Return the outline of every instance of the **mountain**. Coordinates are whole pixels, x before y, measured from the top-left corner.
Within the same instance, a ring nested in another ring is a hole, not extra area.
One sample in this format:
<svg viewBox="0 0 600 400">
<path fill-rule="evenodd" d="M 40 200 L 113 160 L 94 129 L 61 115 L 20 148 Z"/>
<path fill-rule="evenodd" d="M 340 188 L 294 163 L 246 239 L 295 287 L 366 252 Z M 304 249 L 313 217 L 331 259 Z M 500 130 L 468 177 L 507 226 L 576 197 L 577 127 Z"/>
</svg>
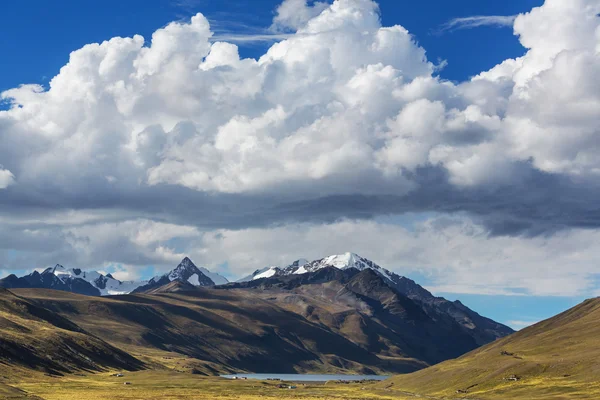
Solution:
<svg viewBox="0 0 600 400">
<path fill-rule="evenodd" d="M 600 298 L 588 300 L 561 314 L 482 347 L 459 358 L 442 363 L 410 375 L 396 377 L 384 385 L 403 391 L 411 391 L 422 397 L 430 396 L 448 398 L 509 399 L 547 399 L 551 398 L 564 399 L 600 399 L 600 388 L 598 362 L 600 355 Z"/>
<path fill-rule="evenodd" d="M 163 275 L 153 278 L 144 285 L 141 285 L 131 292 L 134 293 L 140 293 L 159 288 L 174 281 L 185 282 L 189 283 L 194 286 L 198 286 L 203 287 L 216 285 L 216 283 L 200 269 L 186 256 L 175 269 Z M 219 281 L 227 283 L 226 279 L 217 274 L 210 273 L 207 269 L 203 269 Z"/>
<path fill-rule="evenodd" d="M 119 281 L 110 274 L 105 275 L 95 271 L 83 271 L 77 268 L 68 269 L 59 264 L 40 273 L 36 271 L 22 277 L 18 277 L 13 274 L 0 280 L 0 287 L 7 288 L 41 288 L 58 290 L 93 296 L 100 296 L 128 294 L 136 290 L 141 291 L 159 287 L 174 280 L 186 281 L 197 286 L 224 284 L 228 282 L 225 278 L 204 268 L 197 268 L 187 256 L 174 270 L 164 275 L 154 278 L 149 281 Z"/>
<path fill-rule="evenodd" d="M 67 291 L 86 295 L 97 296 L 101 295 L 101 291 L 93 284 L 83 279 L 76 278 L 67 274 L 56 275 L 53 271 L 61 271 L 65 268 L 57 264 L 54 268 L 49 268 L 41 273 L 35 271 L 28 275 L 22 277 L 18 277 L 13 274 L 1 280 L 0 281 L 0 287 L 9 288 L 47 288 L 56 290 Z"/>
<path fill-rule="evenodd" d="M 408 296 L 397 288 L 404 279 L 363 258 L 354 255 L 341 257 L 334 256 L 298 267 L 313 271 L 296 274 L 294 270 L 284 268 L 282 273 L 265 278 L 219 286 L 217 290 L 242 291 L 274 303 L 290 311 L 296 312 L 312 322 L 318 323 L 345 337 L 349 340 L 382 357 L 419 360 L 424 365 L 431 365 L 447 359 L 457 357 L 480 346 L 513 332 L 510 328 L 482 317 L 462 305 L 460 317 L 455 310 L 460 306 L 441 298 L 436 298 L 412 281 L 405 284 L 411 287 L 410 293 L 422 293 L 424 300 Z M 471 316 L 469 325 L 465 323 L 465 315 Z"/>
<path fill-rule="evenodd" d="M 276 266 L 267 267 L 262 269 L 258 269 L 251 274 L 238 280 L 237 282 L 246 282 L 265 278 L 269 278 L 275 276 L 280 276 L 285 275 L 282 269 Z"/>
<path fill-rule="evenodd" d="M 308 271 L 299 270 L 300 267 L 309 263 L 309 261 L 305 259 L 300 259 L 295 261 L 291 264 L 286 267 L 282 268 L 275 266 L 268 267 L 254 271 L 253 273 L 245 277 L 238 280 L 237 282 L 246 282 L 250 281 L 264 278 L 268 278 L 276 276 L 281 276 L 288 275 L 296 273 L 300 274 Z"/>
<path fill-rule="evenodd" d="M 9 288 L 44 288 L 71 292 L 86 295 L 99 296 L 125 294 L 130 292 L 139 286 L 147 282 L 122 281 L 116 280 L 110 274 L 106 275 L 96 272 L 83 271 L 76 268 L 68 269 L 58 264 L 54 267 L 48 268 L 41 273 L 35 271 L 28 275 L 19 278 L 14 275 L 10 275 L 4 279 L 0 279 L 0 287 Z"/>
<path fill-rule="evenodd" d="M 380 276 L 392 288 L 416 302 L 420 303 L 423 308 L 431 317 L 450 316 L 464 328 L 476 341 L 479 346 L 510 334 L 514 332 L 511 328 L 479 315 L 458 301 L 452 302 L 440 297 L 436 297 L 409 278 L 403 277 L 378 265 L 372 261 L 353 253 L 345 253 L 340 255 L 333 255 L 314 261 L 299 260 L 286 267 L 271 267 L 256 271 L 251 275 L 237 282 L 245 282 L 268 278 L 275 278 L 293 275 L 299 275 L 316 272 L 322 269 L 331 267 L 343 270 L 354 269 L 360 271 L 371 270 Z"/>
</svg>

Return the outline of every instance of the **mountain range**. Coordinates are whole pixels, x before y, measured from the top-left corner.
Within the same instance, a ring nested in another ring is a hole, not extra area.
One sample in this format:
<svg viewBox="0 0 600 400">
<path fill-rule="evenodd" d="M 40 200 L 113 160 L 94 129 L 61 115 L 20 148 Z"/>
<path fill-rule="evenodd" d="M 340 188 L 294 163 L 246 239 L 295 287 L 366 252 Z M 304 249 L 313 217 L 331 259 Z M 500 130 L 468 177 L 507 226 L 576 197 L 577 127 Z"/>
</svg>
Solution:
<svg viewBox="0 0 600 400">
<path fill-rule="evenodd" d="M 94 271 L 83 271 L 77 268 L 68 269 L 59 264 L 54 267 L 45 269 L 42 273 L 37 271 L 21 277 L 12 274 L 0 280 L 0 287 L 7 288 L 41 288 L 58 290 L 93 296 L 122 295 L 147 290 L 161 286 L 173 281 L 186 281 L 196 286 L 211 286 L 228 283 L 227 279 L 202 267 L 198 267 L 186 256 L 175 269 L 168 273 L 153 278 L 147 281 L 121 281 L 116 279 L 110 274 L 104 274 Z"/>
<path fill-rule="evenodd" d="M 430 292 L 411 280 L 382 267 L 372 261 L 353 253 L 346 253 L 339 255 L 333 255 L 313 261 L 302 259 L 297 260 L 285 267 L 273 266 L 258 270 L 236 283 L 251 287 L 250 282 L 278 279 L 315 273 L 323 269 L 332 268 L 347 272 L 351 270 L 362 271 L 368 270 L 372 271 L 383 280 L 386 286 L 413 301 L 428 315 L 439 319 L 441 315 L 451 318 L 474 338 L 476 345 L 482 345 L 511 333 L 512 329 L 479 315 L 457 301 L 451 302 L 443 298 L 433 296 Z M 19 278 L 13 274 L 0 280 L 0 287 L 9 288 L 42 288 L 66 291 L 80 294 L 101 296 L 116 295 L 154 291 L 172 282 L 184 282 L 199 287 L 206 287 L 229 284 L 227 279 L 202 267 L 198 267 L 186 256 L 176 268 L 169 272 L 146 281 L 118 281 L 111 274 L 104 275 L 98 272 L 86 272 L 79 269 L 67 269 L 60 265 L 45 270 L 41 273 L 35 272 Z"/>
<path fill-rule="evenodd" d="M 353 253 L 346 253 L 313 261 L 299 260 L 285 267 L 270 267 L 237 282 L 228 283 L 225 278 L 197 266 L 187 257 L 172 272 L 141 282 L 122 282 L 107 274 L 55 267 L 21 277 L 10 276 L 0 281 L 0 285 L 11 290 L 3 292 L 7 309 L 25 309 L 31 311 L 15 318 L 10 312 L 2 314 L 7 322 L 0 330 L 0 342 L 13 349 L 2 362 L 22 365 L 42 357 L 41 348 L 47 353 L 71 347 L 72 335 L 78 336 L 77 342 L 87 343 L 96 350 L 84 352 L 74 361 L 46 362 L 42 367 L 55 372 L 78 369 L 82 358 L 99 370 L 123 362 L 131 368 L 147 368 L 162 363 L 156 354 L 166 357 L 177 354 L 189 357 L 188 365 L 205 374 L 240 371 L 261 372 L 331 372 L 404 373 L 418 370 L 461 355 L 513 332 L 510 328 L 482 316 L 460 303 L 436 297 L 416 283 Z M 41 338 L 35 338 L 41 323 L 44 331 L 56 329 L 57 337 L 40 348 Z M 14 329 L 29 333 L 16 335 Z M 94 356 L 96 351 L 106 356 Z"/>
</svg>

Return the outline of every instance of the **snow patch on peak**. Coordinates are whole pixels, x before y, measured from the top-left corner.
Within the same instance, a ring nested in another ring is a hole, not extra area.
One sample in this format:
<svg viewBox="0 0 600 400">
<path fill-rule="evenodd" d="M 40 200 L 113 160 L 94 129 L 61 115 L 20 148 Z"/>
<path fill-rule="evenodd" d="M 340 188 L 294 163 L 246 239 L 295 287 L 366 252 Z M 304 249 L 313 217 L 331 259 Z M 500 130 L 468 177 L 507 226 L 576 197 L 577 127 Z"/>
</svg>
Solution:
<svg viewBox="0 0 600 400">
<path fill-rule="evenodd" d="M 187 281 L 191 284 L 195 286 L 199 286 L 200 284 L 199 277 L 197 274 L 193 274 L 193 275 L 189 277 Z"/>
<path fill-rule="evenodd" d="M 280 268 L 276 266 L 272 266 L 256 270 L 251 274 L 243 278 L 238 280 L 237 282 L 247 282 L 264 278 L 267 278 L 279 275 L 284 275 L 284 271 Z"/>
<path fill-rule="evenodd" d="M 381 276 L 392 283 L 397 284 L 403 280 L 403 277 L 380 266 L 370 260 L 360 256 L 357 254 L 348 252 L 340 255 L 335 255 L 329 256 L 321 260 L 314 261 L 305 266 L 308 272 L 313 272 L 326 267 L 335 267 L 339 269 L 345 269 L 354 268 L 362 271 L 366 269 L 370 269 L 376 272 Z"/>
<path fill-rule="evenodd" d="M 360 267 L 357 269 L 364 269 L 363 265 L 365 264 L 364 261 L 365 259 L 354 253 L 349 252 L 339 255 L 332 255 L 327 257 L 322 260 L 322 264 L 329 266 L 333 266 L 337 268 L 343 269 L 353 267 Z"/>
<path fill-rule="evenodd" d="M 205 275 L 209 277 L 215 284 L 216 285 L 223 285 L 229 283 L 229 282 L 226 278 L 221 275 L 217 273 L 212 272 L 209 270 L 203 267 L 199 267 L 198 269 Z"/>
<path fill-rule="evenodd" d="M 332 267 L 343 270 L 351 268 L 355 268 L 361 271 L 366 269 L 370 269 L 378 273 L 379 275 L 393 283 L 397 283 L 401 281 L 403 277 L 390 271 L 355 253 L 348 252 L 337 255 L 333 255 L 317 260 L 310 262 L 304 259 L 300 259 L 283 268 L 273 266 L 258 270 L 248 276 L 237 281 L 240 282 L 246 282 L 263 278 L 286 275 L 298 275 L 315 272 L 323 268 Z"/>
<path fill-rule="evenodd" d="M 299 274 L 297 275 L 308 273 L 306 272 L 310 272 L 304 266 L 299 267 L 296 271 L 293 272 L 293 274 Z"/>
<path fill-rule="evenodd" d="M 268 268 L 262 272 L 254 276 L 252 280 L 253 280 L 272 277 L 280 273 L 281 273 L 281 269 L 279 267 L 273 266 Z"/>
<path fill-rule="evenodd" d="M 322 259 L 309 262 L 300 261 L 296 262 L 282 270 L 278 275 L 302 274 L 315 272 L 323 268 L 332 267 L 343 270 L 354 268 L 362 271 L 366 269 L 370 269 L 376 272 L 385 279 L 396 284 L 402 281 L 403 277 L 390 271 L 355 253 L 349 252 L 336 255 L 331 255 Z"/>
<path fill-rule="evenodd" d="M 241 283 L 244 282 L 248 282 L 254 280 L 255 277 L 260 274 L 264 273 L 265 271 L 269 270 L 270 267 L 265 267 L 267 268 L 259 269 L 255 270 L 254 272 L 236 281 L 237 282 Z"/>
</svg>

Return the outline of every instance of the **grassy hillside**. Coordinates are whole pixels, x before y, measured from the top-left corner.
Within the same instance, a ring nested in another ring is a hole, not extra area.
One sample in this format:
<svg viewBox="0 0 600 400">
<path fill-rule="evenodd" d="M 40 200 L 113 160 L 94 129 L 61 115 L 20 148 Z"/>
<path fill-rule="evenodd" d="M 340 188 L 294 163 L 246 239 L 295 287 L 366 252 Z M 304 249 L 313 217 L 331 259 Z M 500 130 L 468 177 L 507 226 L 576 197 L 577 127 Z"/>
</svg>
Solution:
<svg viewBox="0 0 600 400">
<path fill-rule="evenodd" d="M 86 331 L 76 324 L 54 312 L 40 306 L 29 300 L 19 297 L 4 289 L 0 289 L 0 371 L 6 370 L 7 366 L 28 368 L 54 374 L 59 374 L 77 370 L 101 371 L 110 368 L 119 368 L 129 370 L 135 370 L 143 367 L 143 363 L 128 354 Z"/>
<path fill-rule="evenodd" d="M 400 357 L 381 358 L 343 336 L 320 324 L 309 321 L 301 315 L 278 306 L 273 302 L 261 299 L 247 292 L 203 289 L 182 293 L 165 293 L 154 295 L 132 295 L 103 298 L 82 296 L 71 293 L 37 289 L 13 289 L 16 293 L 37 306 L 58 315 L 97 337 L 143 361 L 148 368 L 176 368 L 210 375 L 239 371 L 262 372 L 343 372 L 361 373 L 404 372 L 417 369 L 421 364 L 417 361 Z M 173 366 L 172 360 L 185 356 L 185 361 Z"/>
<path fill-rule="evenodd" d="M 591 299 L 557 316 L 467 354 L 455 360 L 451 360 L 412 374 L 397 377 L 383 384 L 398 390 L 414 392 L 438 397 L 486 399 L 600 399 L 600 313 L 600 299 Z"/>
</svg>

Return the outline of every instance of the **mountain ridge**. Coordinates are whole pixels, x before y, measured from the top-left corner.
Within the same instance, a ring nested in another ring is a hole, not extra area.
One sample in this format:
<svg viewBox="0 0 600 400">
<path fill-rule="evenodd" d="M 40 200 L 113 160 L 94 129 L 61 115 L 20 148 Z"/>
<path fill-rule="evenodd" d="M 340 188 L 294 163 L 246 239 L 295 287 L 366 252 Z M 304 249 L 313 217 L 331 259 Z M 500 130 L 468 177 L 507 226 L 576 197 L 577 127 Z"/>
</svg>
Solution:
<svg viewBox="0 0 600 400">
<path fill-rule="evenodd" d="M 100 296 L 123 295 L 159 287 L 174 280 L 189 281 L 196 286 L 204 286 L 228 283 L 227 279 L 218 274 L 214 273 L 203 267 L 198 267 L 186 256 L 177 267 L 169 272 L 149 280 L 133 281 L 121 281 L 116 279 L 109 273 L 105 275 L 96 271 L 84 271 L 78 268 L 72 268 L 68 269 L 59 264 L 47 268 L 41 272 L 35 271 L 30 274 L 20 277 L 12 274 L 0 280 L 0 287 L 12 289 L 25 288 L 52 289 L 93 296 Z"/>
<path fill-rule="evenodd" d="M 297 262 L 287 267 L 291 272 L 303 268 L 311 270 L 300 274 L 294 273 L 217 286 L 197 268 L 189 258 L 185 258 L 176 268 L 128 294 L 109 296 L 89 296 L 45 289 L 11 289 L 24 299 L 128 353 L 140 355 L 142 360 L 162 364 L 153 354 L 176 353 L 189 357 L 195 368 L 208 374 L 233 371 L 266 372 L 270 367 L 284 372 L 408 373 L 459 356 L 478 347 L 480 340 L 487 343 L 505 334 L 501 329 L 489 335 L 476 319 L 469 328 L 456 319 L 452 307 L 460 306 L 434 297 L 428 292 L 422 292 L 416 283 L 405 282 L 409 293 L 427 293 L 422 300 L 402 293 L 397 286 L 401 278 L 365 259 L 349 256 L 322 259 L 308 264 Z M 68 271 L 58 266 L 44 273 L 65 280 L 73 274 L 83 276 L 83 271 Z M 30 348 L 31 357 L 40 357 L 35 348 Z"/>
<path fill-rule="evenodd" d="M 441 314 L 451 315 L 454 319 L 466 329 L 472 332 L 479 346 L 514 332 L 511 328 L 480 315 L 459 302 L 452 302 L 442 297 L 437 297 L 414 281 L 382 267 L 372 261 L 353 253 L 348 252 L 343 254 L 330 256 L 302 264 L 297 262 L 293 263 L 286 267 L 269 267 L 258 271 L 236 283 L 241 283 L 266 279 L 270 280 L 288 276 L 301 275 L 317 271 L 326 268 L 335 268 L 341 270 L 354 269 L 360 271 L 368 269 L 373 271 L 383 278 L 391 286 L 400 293 L 415 301 L 419 302 L 430 316 L 434 317 Z M 477 330 L 472 327 L 481 327 L 481 330 Z"/>
<path fill-rule="evenodd" d="M 96 272 L 88 272 L 77 269 L 67 269 L 59 264 L 45 270 L 40 274 L 36 271 L 29 275 L 19 278 L 13 275 L 0 280 L 0 287 L 15 288 L 43 288 L 67 291 L 91 296 L 120 295 L 134 293 L 153 292 L 174 281 L 178 281 L 198 287 L 216 286 L 218 282 L 227 287 L 256 287 L 264 284 L 255 282 L 266 281 L 265 285 L 279 285 L 284 289 L 291 289 L 300 284 L 316 283 L 315 278 L 323 282 L 330 280 L 348 281 L 356 273 L 367 270 L 373 271 L 397 292 L 418 303 L 431 318 L 443 318 L 451 317 L 476 340 L 479 346 L 514 332 L 511 328 L 480 315 L 459 302 L 451 302 L 441 297 L 437 297 L 412 280 L 384 268 L 372 261 L 353 253 L 348 252 L 311 261 L 301 258 L 284 267 L 273 266 L 258 270 L 233 284 L 221 276 L 201 267 L 197 267 L 190 258 L 186 257 L 171 271 L 146 281 L 132 282 L 122 282 L 115 279 L 110 274 L 106 275 Z M 326 271 L 319 275 L 313 275 L 320 271 Z M 335 270 L 343 272 L 337 274 Z"/>
</svg>

